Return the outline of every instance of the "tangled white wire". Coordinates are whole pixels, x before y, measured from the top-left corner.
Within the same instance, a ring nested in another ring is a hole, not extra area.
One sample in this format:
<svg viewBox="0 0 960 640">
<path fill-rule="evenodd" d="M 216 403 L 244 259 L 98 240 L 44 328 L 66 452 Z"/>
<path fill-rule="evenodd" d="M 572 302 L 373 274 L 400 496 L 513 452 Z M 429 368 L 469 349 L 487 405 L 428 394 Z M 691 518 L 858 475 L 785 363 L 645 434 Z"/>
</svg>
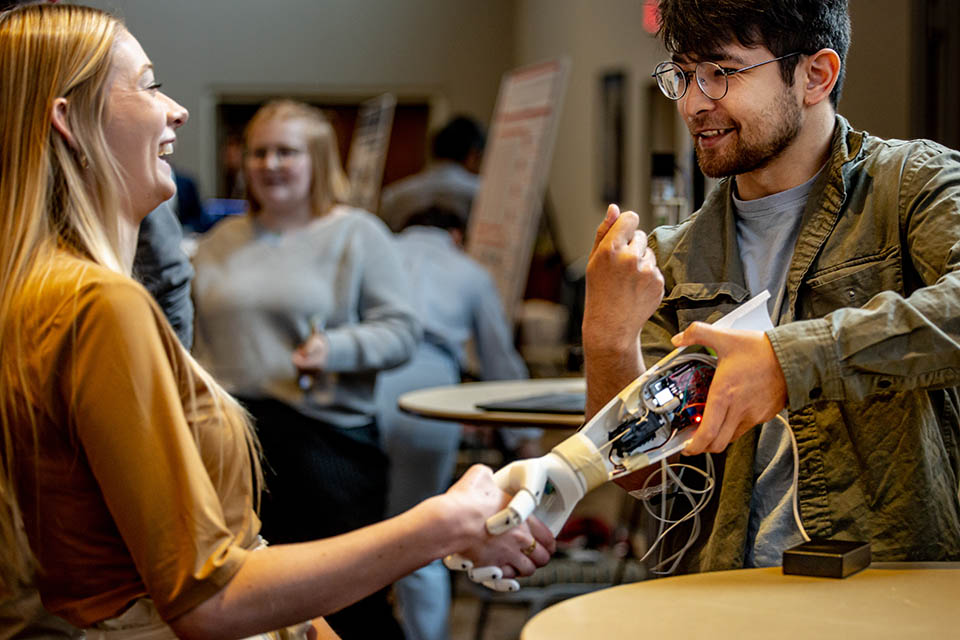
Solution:
<svg viewBox="0 0 960 640">
<path fill-rule="evenodd" d="M 711 454 L 705 454 L 706 471 L 685 463 L 672 463 L 662 462 L 660 474 L 650 474 L 638 492 L 646 496 L 639 498 L 645 509 L 659 524 L 658 531 L 645 554 L 640 558 L 641 562 L 646 561 L 654 551 L 661 549 L 657 561 L 650 569 L 652 573 L 659 575 L 670 575 L 675 571 L 683 557 L 699 536 L 701 528 L 699 514 L 706 506 L 712 496 L 715 485 L 715 470 Z M 691 531 L 685 544 L 678 550 L 664 559 L 661 543 L 668 534 L 681 524 L 692 520 Z M 670 486 L 675 486 L 687 500 L 691 509 L 680 517 L 672 520 L 667 514 L 667 492 Z M 683 483 L 682 475 L 687 469 L 705 478 L 705 486 L 701 489 L 692 488 Z M 650 483 L 655 476 L 660 478 L 660 492 L 650 495 Z M 650 500 L 655 494 L 660 496 L 659 514 L 651 508 Z M 669 564 L 669 568 L 663 569 Z"/>
</svg>

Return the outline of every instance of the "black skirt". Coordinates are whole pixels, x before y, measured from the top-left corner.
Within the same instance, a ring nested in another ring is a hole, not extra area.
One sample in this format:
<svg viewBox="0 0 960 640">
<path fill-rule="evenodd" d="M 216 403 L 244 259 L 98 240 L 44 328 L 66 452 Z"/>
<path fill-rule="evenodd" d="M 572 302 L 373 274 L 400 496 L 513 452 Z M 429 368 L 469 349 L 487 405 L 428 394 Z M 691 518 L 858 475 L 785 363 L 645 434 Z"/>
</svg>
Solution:
<svg viewBox="0 0 960 640">
<path fill-rule="evenodd" d="M 264 455 L 264 473 L 266 485 L 261 497 L 262 536 L 271 544 L 303 542 L 342 534 L 382 520 L 385 516 L 388 484 L 388 459 L 380 447 L 376 422 L 361 427 L 346 429 L 333 426 L 302 414 L 284 403 L 270 399 L 238 398 L 253 416 Z M 402 630 L 394 618 L 387 596 L 390 589 L 384 589 L 325 618 L 331 627 L 345 640 L 372 638 L 403 638 Z"/>
</svg>

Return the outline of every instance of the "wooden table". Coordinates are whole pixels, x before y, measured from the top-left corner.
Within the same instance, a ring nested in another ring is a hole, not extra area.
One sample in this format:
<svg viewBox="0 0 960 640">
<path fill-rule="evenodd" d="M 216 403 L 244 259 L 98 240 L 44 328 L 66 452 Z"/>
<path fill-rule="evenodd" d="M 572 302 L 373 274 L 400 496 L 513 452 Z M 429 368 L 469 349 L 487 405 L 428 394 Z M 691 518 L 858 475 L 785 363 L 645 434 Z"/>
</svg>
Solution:
<svg viewBox="0 0 960 640">
<path fill-rule="evenodd" d="M 464 383 L 409 392 L 399 397 L 398 402 L 401 409 L 410 413 L 430 418 L 491 426 L 537 426 L 547 428 L 578 428 L 583 422 L 583 415 L 556 413 L 542 413 L 511 411 L 489 411 L 476 407 L 480 404 L 551 393 L 585 393 L 585 382 L 583 378 L 551 378 L 545 379 Z"/>
<path fill-rule="evenodd" d="M 818 578 L 783 575 L 780 568 L 748 569 L 664 578 L 612 587 L 557 603 L 535 616 L 522 629 L 521 640 L 688 638 L 755 640 L 855 640 L 960 638 L 960 563 L 878 563 L 845 579 Z"/>
</svg>

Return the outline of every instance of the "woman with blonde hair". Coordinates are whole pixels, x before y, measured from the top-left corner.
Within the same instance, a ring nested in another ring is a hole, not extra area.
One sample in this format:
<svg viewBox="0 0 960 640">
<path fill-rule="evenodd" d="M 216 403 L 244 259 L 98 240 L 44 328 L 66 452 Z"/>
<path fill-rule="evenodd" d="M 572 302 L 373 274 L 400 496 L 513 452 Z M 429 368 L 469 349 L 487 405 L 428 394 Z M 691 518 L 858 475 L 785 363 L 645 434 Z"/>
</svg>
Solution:
<svg viewBox="0 0 960 640">
<path fill-rule="evenodd" d="M 0 296 L 0 591 L 14 592 L 33 576 L 46 608 L 86 632 L 86 638 L 244 638 L 333 612 L 437 557 L 463 551 L 480 563 L 505 566 L 507 574 L 528 573 L 547 560 L 554 541 L 538 522 L 497 539 L 486 535 L 482 522 L 505 504 L 487 469 L 475 468 L 447 493 L 392 519 L 337 538 L 257 549 L 259 523 L 254 507 L 259 469 L 256 444 L 243 409 L 186 353 L 151 297 L 129 277 L 139 220 L 175 191 L 166 161 L 188 112 L 161 92 L 151 63 L 137 41 L 115 18 L 89 7 L 33 4 L 0 15 Z M 532 555 L 522 553 L 532 537 L 540 542 Z M 319 620 L 304 633 L 330 632 Z"/>
<path fill-rule="evenodd" d="M 389 463 L 380 445 L 374 390 L 377 372 L 403 364 L 412 354 L 421 335 L 407 279 L 391 234 L 376 216 L 345 204 L 350 191 L 340 162 L 334 129 L 318 108 L 291 100 L 274 100 L 262 106 L 244 128 L 244 176 L 248 191 L 249 213 L 220 222 L 199 243 L 195 259 L 196 356 L 251 413 L 268 464 L 261 513 L 264 537 L 272 543 L 293 543 L 341 534 L 385 518 Z M 403 638 L 384 589 L 327 619 L 344 639 L 366 638 L 374 628 L 378 638 Z"/>
</svg>

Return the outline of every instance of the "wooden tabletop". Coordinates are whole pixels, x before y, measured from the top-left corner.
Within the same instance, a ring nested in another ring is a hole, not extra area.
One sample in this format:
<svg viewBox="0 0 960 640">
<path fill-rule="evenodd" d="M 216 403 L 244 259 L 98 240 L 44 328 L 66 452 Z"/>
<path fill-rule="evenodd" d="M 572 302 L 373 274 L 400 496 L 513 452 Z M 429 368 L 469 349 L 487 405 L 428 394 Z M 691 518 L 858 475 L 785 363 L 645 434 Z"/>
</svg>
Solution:
<svg viewBox="0 0 960 640">
<path fill-rule="evenodd" d="M 782 574 L 781 568 L 746 569 L 657 579 L 608 588 L 561 602 L 535 615 L 523 628 L 520 640 L 556 640 L 594 638 L 692 638 L 752 640 L 859 640 L 960 638 L 960 563 L 877 563 L 845 579 L 817 578 Z"/>
<path fill-rule="evenodd" d="M 585 382 L 583 378 L 547 378 L 541 379 L 466 383 L 420 390 L 403 394 L 398 400 L 399 407 L 407 412 L 431 418 L 491 426 L 536 426 L 548 428 L 578 428 L 583 422 L 583 416 L 575 414 L 523 412 L 515 411 L 489 411 L 478 408 L 478 404 L 509 400 L 550 393 L 585 393 Z"/>
</svg>

